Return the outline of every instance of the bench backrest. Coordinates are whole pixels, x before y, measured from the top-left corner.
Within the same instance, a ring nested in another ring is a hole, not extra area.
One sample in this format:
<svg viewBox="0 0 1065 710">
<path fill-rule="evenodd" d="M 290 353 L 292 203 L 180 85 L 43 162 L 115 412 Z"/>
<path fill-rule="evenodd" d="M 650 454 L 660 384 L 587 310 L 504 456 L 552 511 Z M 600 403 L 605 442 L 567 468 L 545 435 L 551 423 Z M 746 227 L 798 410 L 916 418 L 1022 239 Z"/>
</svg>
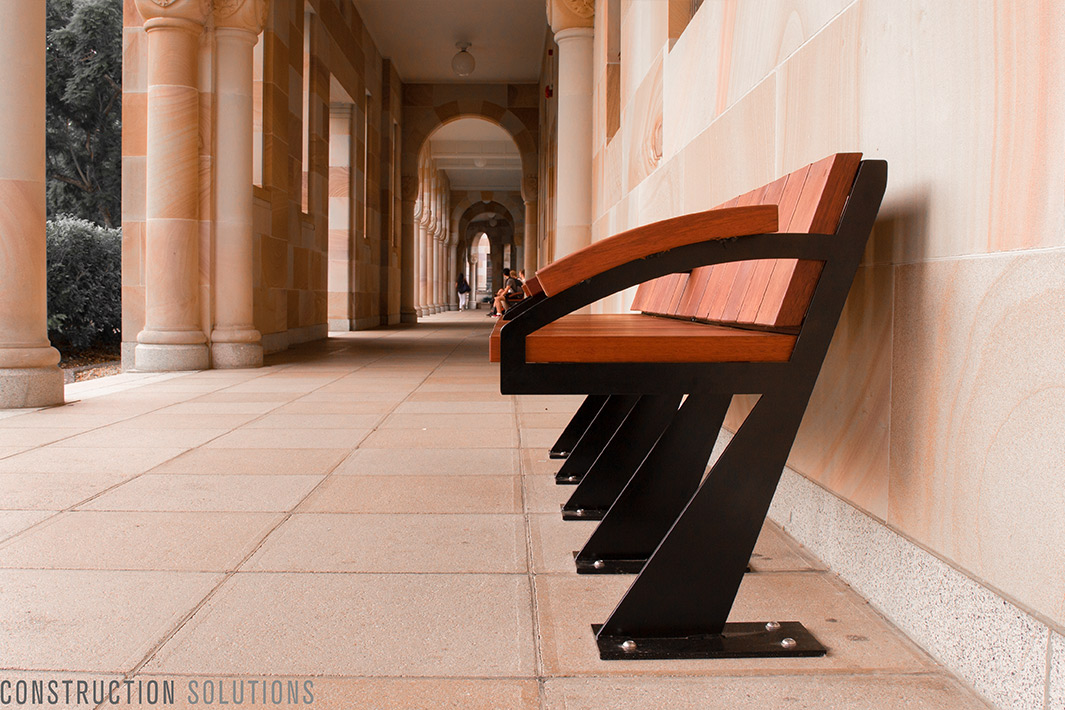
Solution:
<svg viewBox="0 0 1065 710">
<path fill-rule="evenodd" d="M 728 263 L 696 268 L 689 274 L 672 274 L 641 284 L 633 301 L 632 309 L 653 315 L 690 318 L 709 322 L 767 328 L 792 328 L 801 325 L 821 270 L 820 262 L 779 259 Z M 720 207 L 777 204 L 779 231 L 787 233 L 835 233 L 859 166 L 861 153 L 840 153 L 808 165 L 777 180 L 724 203 Z"/>
</svg>

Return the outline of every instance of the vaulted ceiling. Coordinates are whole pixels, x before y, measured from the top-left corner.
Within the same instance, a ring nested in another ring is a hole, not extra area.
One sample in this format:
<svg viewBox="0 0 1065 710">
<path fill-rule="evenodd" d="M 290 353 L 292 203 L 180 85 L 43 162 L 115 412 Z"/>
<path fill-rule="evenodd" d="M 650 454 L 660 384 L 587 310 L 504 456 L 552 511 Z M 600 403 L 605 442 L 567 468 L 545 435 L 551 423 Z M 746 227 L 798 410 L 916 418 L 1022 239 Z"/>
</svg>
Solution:
<svg viewBox="0 0 1065 710">
<path fill-rule="evenodd" d="M 536 82 L 539 75 L 547 28 L 545 0 L 354 0 L 355 5 L 382 56 L 390 58 L 405 83 L 473 82 L 480 83 L 508 82 L 517 83 Z M 457 51 L 455 44 L 461 41 L 472 43 L 469 51 L 476 60 L 476 67 L 469 77 L 459 77 L 451 70 L 451 60 Z"/>
</svg>

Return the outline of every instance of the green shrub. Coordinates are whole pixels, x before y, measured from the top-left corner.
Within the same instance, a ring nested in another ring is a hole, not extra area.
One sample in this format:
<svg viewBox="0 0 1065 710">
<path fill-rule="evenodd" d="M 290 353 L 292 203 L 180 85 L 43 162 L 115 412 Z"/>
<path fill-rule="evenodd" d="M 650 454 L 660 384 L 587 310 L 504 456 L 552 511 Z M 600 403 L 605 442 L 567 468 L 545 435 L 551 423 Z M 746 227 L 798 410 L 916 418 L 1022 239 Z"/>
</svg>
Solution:
<svg viewBox="0 0 1065 710">
<path fill-rule="evenodd" d="M 121 230 L 105 228 L 85 220 L 63 216 L 47 223 L 47 282 L 49 339 L 61 350 L 78 350 L 117 343 L 121 336 Z"/>
</svg>

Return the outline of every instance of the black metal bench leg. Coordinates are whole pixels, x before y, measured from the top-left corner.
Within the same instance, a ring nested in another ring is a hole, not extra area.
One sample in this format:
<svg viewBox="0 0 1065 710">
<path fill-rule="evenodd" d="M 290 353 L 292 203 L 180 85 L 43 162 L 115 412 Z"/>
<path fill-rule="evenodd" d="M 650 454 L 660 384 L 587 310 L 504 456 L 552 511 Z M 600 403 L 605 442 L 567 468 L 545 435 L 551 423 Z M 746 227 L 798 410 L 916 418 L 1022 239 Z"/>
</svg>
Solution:
<svg viewBox="0 0 1065 710">
<path fill-rule="evenodd" d="M 608 399 L 609 395 L 588 395 L 549 451 L 549 457 L 555 459 L 563 459 L 567 457 Z"/>
<path fill-rule="evenodd" d="M 650 452 L 626 485 L 576 559 L 577 569 L 579 573 L 638 573 L 698 488 L 731 399 L 731 395 L 695 393 L 688 396 Z"/>
<path fill-rule="evenodd" d="M 597 635 L 601 659 L 742 657 L 747 656 L 822 656 L 826 650 L 797 622 L 777 619 L 725 624 L 796 434 L 809 394 L 807 390 L 801 398 L 792 393 L 762 396 L 713 469 Z"/>
<path fill-rule="evenodd" d="M 575 485 L 579 482 L 601 453 L 639 399 L 641 395 L 611 395 L 571 451 L 556 476 L 556 484 Z"/>
<path fill-rule="evenodd" d="M 562 508 L 563 518 L 567 520 L 601 520 L 676 414 L 683 395 L 644 395 L 627 416 L 603 451 L 590 468 L 568 501 Z"/>
</svg>

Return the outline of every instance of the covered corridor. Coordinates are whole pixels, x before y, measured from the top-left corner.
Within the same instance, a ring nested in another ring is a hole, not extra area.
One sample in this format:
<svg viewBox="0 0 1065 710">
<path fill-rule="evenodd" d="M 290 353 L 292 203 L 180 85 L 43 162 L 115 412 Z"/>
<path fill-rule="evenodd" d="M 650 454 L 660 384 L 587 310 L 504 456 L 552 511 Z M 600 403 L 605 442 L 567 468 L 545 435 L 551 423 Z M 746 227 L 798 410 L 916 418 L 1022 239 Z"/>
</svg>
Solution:
<svg viewBox="0 0 1065 710">
<path fill-rule="evenodd" d="M 571 552 L 581 546 L 595 523 L 563 522 L 557 511 L 571 489 L 555 485 L 546 450 L 579 401 L 574 399 L 500 396 L 496 367 L 487 363 L 487 325 L 477 313 L 451 313 L 425 324 L 345 334 L 269 357 L 261 370 L 122 376 L 68 387 L 69 404 L 57 409 L 3 413 L 0 427 L 0 575 L 0 626 L 3 630 L 3 667 L 0 678 L 174 680 L 178 707 L 191 707 L 190 681 L 202 706 L 208 681 L 231 701 L 234 681 L 250 694 L 250 680 L 313 681 L 314 708 L 490 708 L 494 709 L 781 707 L 797 698 L 810 708 L 911 707 L 931 710 L 985 707 L 976 697 L 773 523 L 765 527 L 737 603 L 737 616 L 801 618 L 833 652 L 823 659 L 600 662 L 589 624 L 604 620 L 632 577 L 575 575 Z"/>
</svg>

